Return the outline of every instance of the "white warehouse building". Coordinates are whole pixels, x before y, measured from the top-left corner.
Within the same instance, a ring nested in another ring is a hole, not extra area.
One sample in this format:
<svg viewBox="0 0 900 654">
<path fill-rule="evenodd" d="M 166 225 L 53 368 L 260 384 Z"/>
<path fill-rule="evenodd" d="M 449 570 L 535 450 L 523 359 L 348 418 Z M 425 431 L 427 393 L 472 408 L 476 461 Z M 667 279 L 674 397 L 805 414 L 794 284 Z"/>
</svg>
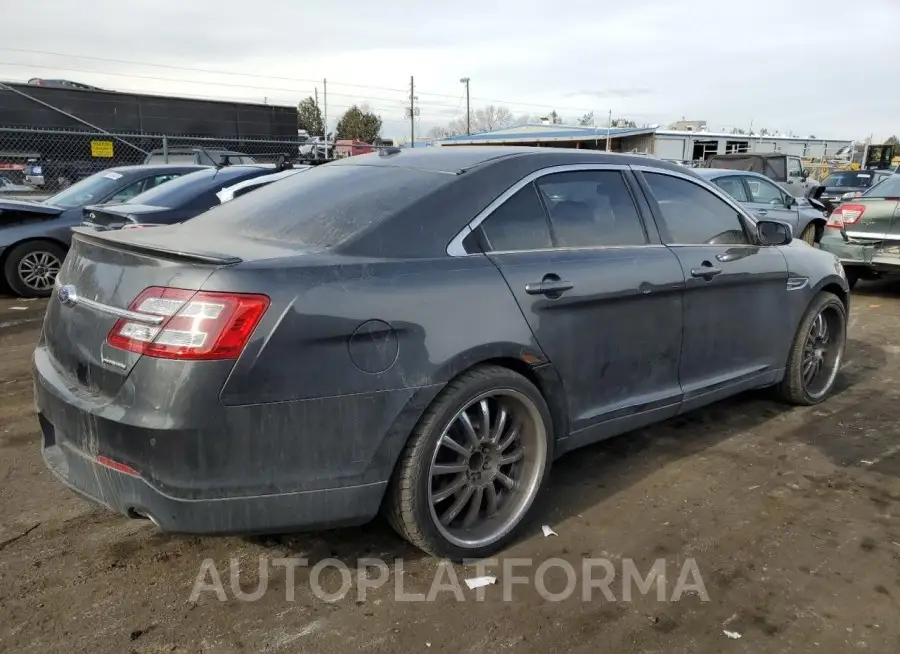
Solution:
<svg viewBox="0 0 900 654">
<path fill-rule="evenodd" d="M 840 150 L 850 145 L 853 140 L 802 138 L 798 137 L 745 135 L 710 132 L 667 130 L 657 129 L 654 134 L 652 154 L 664 159 L 684 161 L 695 161 L 702 160 L 713 154 L 727 154 L 745 152 L 780 152 L 810 158 L 823 158 L 832 157 Z"/>
<path fill-rule="evenodd" d="M 604 150 L 608 148 L 617 152 L 637 152 L 654 155 L 660 158 L 685 162 L 702 160 L 714 154 L 725 154 L 745 152 L 782 152 L 809 158 L 833 157 L 839 150 L 850 145 L 853 141 L 849 139 L 822 139 L 779 136 L 757 136 L 699 131 L 666 130 L 655 127 L 623 128 L 603 128 L 541 124 L 515 126 L 482 133 L 449 137 L 434 143 L 441 146 L 472 145 L 524 145 L 546 147 Z"/>
</svg>

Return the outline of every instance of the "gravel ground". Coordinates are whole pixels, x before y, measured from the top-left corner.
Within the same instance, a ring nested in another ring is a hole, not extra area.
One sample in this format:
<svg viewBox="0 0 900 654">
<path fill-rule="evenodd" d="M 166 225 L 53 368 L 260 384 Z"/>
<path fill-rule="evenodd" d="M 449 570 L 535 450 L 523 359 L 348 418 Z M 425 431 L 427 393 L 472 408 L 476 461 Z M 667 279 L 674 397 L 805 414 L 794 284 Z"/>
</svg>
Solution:
<svg viewBox="0 0 900 654">
<path fill-rule="evenodd" d="M 381 521 L 357 529 L 266 538 L 203 538 L 162 535 L 149 522 L 129 520 L 83 501 L 56 482 L 41 464 L 28 361 L 40 326 L 41 303 L 0 298 L 0 650 L 22 652 L 484 652 L 900 652 L 900 498 L 900 406 L 897 381 L 900 358 L 900 283 L 862 284 L 854 299 L 846 362 L 836 395 L 818 408 L 788 408 L 753 392 L 668 422 L 570 454 L 557 463 L 528 533 L 487 570 L 499 580 L 482 590 L 482 601 L 467 587 L 454 594 L 450 581 L 476 576 L 475 566 L 446 566 L 409 548 Z M 347 595 L 326 602 L 312 591 L 320 586 L 336 595 L 342 579 L 336 561 L 355 569 L 359 556 L 402 561 L 402 572 L 392 564 L 388 583 L 361 596 L 354 584 Z M 580 577 L 575 592 L 559 602 L 546 599 L 547 593 L 564 594 L 567 579 L 560 558 L 579 571 L 585 558 L 606 560 L 616 575 L 610 600 L 597 588 L 586 602 Z M 238 592 L 250 593 L 258 586 L 260 556 L 267 562 L 292 555 L 327 564 L 321 575 L 307 567 L 298 568 L 292 584 L 284 567 L 270 568 L 264 594 L 256 601 L 239 601 L 230 582 L 229 561 L 238 561 Z M 622 577 L 630 564 L 644 577 L 658 559 L 666 566 L 665 595 L 626 593 Z M 694 561 L 704 588 L 671 601 L 685 562 Z M 430 601 L 399 601 L 396 592 L 428 594 L 437 575 L 448 585 Z M 211 589 L 191 597 L 198 575 L 212 587 L 215 572 L 222 577 L 224 602 Z M 535 582 L 509 586 L 513 574 L 544 581 L 546 593 Z M 531 558 L 534 563 L 511 570 L 512 558 Z M 557 563 L 542 575 L 537 566 L 551 558 Z M 541 525 L 550 525 L 559 535 L 543 537 Z"/>
</svg>

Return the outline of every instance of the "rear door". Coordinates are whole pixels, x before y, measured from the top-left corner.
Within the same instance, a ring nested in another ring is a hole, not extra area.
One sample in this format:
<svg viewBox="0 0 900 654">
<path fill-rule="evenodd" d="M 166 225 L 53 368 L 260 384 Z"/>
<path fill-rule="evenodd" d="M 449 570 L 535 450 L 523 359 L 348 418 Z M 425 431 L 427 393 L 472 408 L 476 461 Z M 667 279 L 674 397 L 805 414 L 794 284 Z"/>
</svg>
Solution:
<svg viewBox="0 0 900 654">
<path fill-rule="evenodd" d="M 643 168 L 638 174 L 656 216 L 662 239 L 677 256 L 686 279 L 684 291 L 684 339 L 681 356 L 680 381 L 684 394 L 683 411 L 727 395 L 773 380 L 785 363 L 786 349 L 779 346 L 794 337 L 785 307 L 788 275 L 786 260 L 777 247 L 759 246 L 739 206 L 725 194 L 711 188 L 696 178 L 673 171 Z"/>
<path fill-rule="evenodd" d="M 681 289 L 685 280 L 677 258 L 661 244 L 652 222 L 649 230 L 640 217 L 629 170 L 613 166 L 570 166 L 548 169 L 531 176 L 490 206 L 476 233 L 489 257 L 503 274 L 541 348 L 560 374 L 569 406 L 573 443 L 579 445 L 675 414 L 679 404 L 678 362 L 682 335 Z"/>
</svg>

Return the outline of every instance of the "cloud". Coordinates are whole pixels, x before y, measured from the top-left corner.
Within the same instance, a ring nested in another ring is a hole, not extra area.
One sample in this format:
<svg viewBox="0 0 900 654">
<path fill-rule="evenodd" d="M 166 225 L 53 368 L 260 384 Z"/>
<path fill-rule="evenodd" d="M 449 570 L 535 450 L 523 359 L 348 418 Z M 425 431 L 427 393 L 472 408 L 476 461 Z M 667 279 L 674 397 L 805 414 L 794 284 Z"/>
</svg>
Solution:
<svg viewBox="0 0 900 654">
<path fill-rule="evenodd" d="M 343 0 L 315 3 L 269 0 L 259 12 L 236 0 L 80 0 L 45 0 L 17 4 L 12 11 L 16 29 L 6 29 L 0 47 L 0 78 L 64 77 L 107 88 L 293 104 L 318 90 L 323 98 L 326 77 L 330 124 L 351 104 L 365 102 L 383 117 L 386 128 L 403 134 L 411 74 L 415 79 L 422 131 L 464 112 L 464 90 L 458 79 L 470 76 L 472 106 L 504 104 L 515 114 L 545 114 L 553 109 L 569 119 L 591 111 L 662 124 L 683 117 L 706 120 L 712 125 L 750 125 L 842 138 L 885 137 L 900 130 L 900 87 L 891 83 L 900 53 L 900 40 L 884 39 L 864 66 L 857 57 L 842 54 L 847 43 L 840 31 L 822 28 L 820 16 L 845 16 L 847 0 L 723 2 L 719 0 L 631 0 L 627 3 L 572 0 L 559 8 L 537 0 L 521 0 L 512 7 L 505 0 L 457 0 L 451 5 L 424 6 L 419 0 L 384 0 L 378 3 Z M 868 25 L 900 25 L 900 1 L 866 0 L 863 16 Z M 842 102 L 842 88 L 872 89 L 871 93 Z M 39 53 L 35 50 L 107 59 L 103 61 Z"/>
</svg>

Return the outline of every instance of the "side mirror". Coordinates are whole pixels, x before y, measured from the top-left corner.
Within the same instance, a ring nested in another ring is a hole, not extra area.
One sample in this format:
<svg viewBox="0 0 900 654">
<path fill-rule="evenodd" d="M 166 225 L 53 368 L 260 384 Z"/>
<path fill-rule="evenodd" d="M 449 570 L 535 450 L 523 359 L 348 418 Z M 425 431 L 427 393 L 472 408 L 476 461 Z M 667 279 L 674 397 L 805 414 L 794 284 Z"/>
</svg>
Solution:
<svg viewBox="0 0 900 654">
<path fill-rule="evenodd" d="M 790 195 L 785 195 L 783 199 L 783 204 L 785 208 L 790 209 L 797 205 L 797 199 Z"/>
<path fill-rule="evenodd" d="M 779 221 L 762 220 L 757 222 L 757 230 L 760 242 L 764 245 L 776 246 L 789 244 L 792 240 L 792 229 L 790 225 Z"/>
</svg>

